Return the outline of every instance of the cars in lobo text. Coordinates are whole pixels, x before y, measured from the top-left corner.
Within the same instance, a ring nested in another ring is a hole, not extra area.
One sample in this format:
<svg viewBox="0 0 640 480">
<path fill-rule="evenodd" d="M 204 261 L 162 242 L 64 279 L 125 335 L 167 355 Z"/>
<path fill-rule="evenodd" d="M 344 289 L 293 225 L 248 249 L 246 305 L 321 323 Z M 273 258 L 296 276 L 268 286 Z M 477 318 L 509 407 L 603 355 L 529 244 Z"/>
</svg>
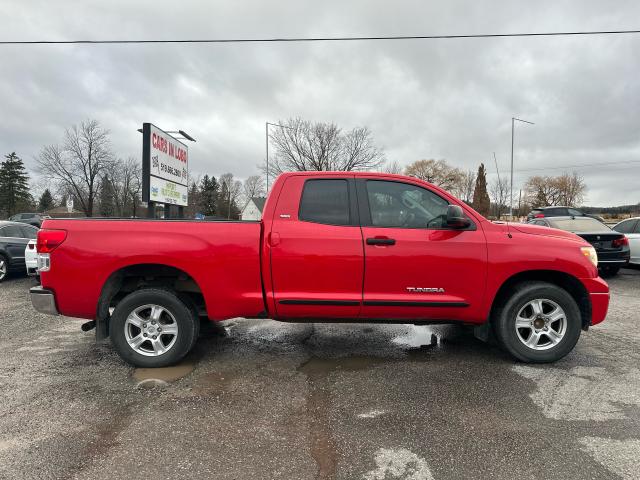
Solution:
<svg viewBox="0 0 640 480">
<path fill-rule="evenodd" d="M 23 223 L 4 221 L 0 221 L 0 283 L 6 278 L 10 271 L 21 271 L 24 275 L 25 267 L 25 250 L 29 241 L 36 238 L 37 228 Z"/>
<path fill-rule="evenodd" d="M 629 241 L 624 234 L 615 231 L 595 219 L 587 217 L 551 217 L 549 218 L 538 218 L 530 222 L 530 223 L 559 229 L 575 233 L 588 242 L 594 247 L 598 256 L 598 267 L 603 275 L 614 275 L 618 273 L 619 269 L 628 264 L 630 257 Z"/>
<path fill-rule="evenodd" d="M 122 358 L 135 366 L 158 367 L 176 363 L 192 349 L 200 328 L 199 315 L 215 321 L 239 317 L 305 322 L 331 321 L 409 323 L 425 324 L 445 321 L 472 326 L 480 339 L 492 337 L 515 358 L 527 362 L 552 362 L 572 351 L 582 331 L 605 320 L 609 299 L 609 287 L 598 275 L 596 249 L 574 233 L 532 225 L 492 223 L 443 189 L 418 179 L 391 174 L 338 172 L 290 172 L 277 178 L 266 202 L 261 221 L 132 220 L 64 219 L 45 220 L 36 245 L 42 286 L 31 288 L 31 300 L 37 311 L 89 319 L 84 328 L 96 327 L 97 339 L 108 337 Z"/>
</svg>

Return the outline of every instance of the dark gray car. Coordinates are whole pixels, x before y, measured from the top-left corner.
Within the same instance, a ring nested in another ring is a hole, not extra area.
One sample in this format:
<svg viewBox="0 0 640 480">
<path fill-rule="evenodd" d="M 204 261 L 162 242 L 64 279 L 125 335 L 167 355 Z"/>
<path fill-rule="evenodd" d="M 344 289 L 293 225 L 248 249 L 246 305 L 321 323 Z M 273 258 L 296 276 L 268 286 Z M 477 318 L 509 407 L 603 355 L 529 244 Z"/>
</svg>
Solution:
<svg viewBox="0 0 640 480">
<path fill-rule="evenodd" d="M 25 263 L 25 250 L 29 241 L 36 238 L 38 229 L 35 227 L 24 223 L 5 221 L 0 221 L 0 282 L 2 282 L 10 271 L 20 271 L 26 274 Z"/>
<path fill-rule="evenodd" d="M 28 224 L 38 228 L 40 228 L 43 220 L 51 217 L 37 213 L 19 213 L 10 217 L 9 221 L 19 222 Z"/>
</svg>

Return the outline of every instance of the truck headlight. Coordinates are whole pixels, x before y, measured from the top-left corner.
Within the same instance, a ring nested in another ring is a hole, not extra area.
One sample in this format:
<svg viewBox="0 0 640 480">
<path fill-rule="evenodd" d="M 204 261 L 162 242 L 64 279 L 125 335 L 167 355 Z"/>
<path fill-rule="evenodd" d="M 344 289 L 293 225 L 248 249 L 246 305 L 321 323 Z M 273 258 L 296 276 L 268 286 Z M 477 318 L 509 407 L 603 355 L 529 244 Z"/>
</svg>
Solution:
<svg viewBox="0 0 640 480">
<path fill-rule="evenodd" d="M 598 257 L 595 249 L 591 246 L 587 247 L 581 247 L 581 251 L 583 255 L 589 259 L 593 265 L 597 267 L 598 265 Z"/>
</svg>

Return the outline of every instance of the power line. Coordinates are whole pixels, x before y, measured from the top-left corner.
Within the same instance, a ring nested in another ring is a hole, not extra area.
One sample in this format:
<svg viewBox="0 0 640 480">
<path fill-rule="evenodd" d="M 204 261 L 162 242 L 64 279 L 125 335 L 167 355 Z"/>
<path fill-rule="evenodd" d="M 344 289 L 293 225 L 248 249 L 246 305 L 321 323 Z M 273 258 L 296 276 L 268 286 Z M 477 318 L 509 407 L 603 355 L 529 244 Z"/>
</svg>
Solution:
<svg viewBox="0 0 640 480">
<path fill-rule="evenodd" d="M 575 36 L 638 34 L 640 30 L 608 30 L 606 31 L 585 31 L 526 33 L 484 34 L 436 35 L 371 36 L 310 37 L 266 38 L 241 38 L 219 39 L 125 39 L 103 40 L 14 40 L 0 41 L 0 45 L 30 45 L 69 44 L 170 44 L 225 43 L 271 43 L 294 42 L 333 42 L 356 41 L 415 40 L 454 39 L 487 38 L 528 37 Z"/>
<path fill-rule="evenodd" d="M 543 171 L 544 170 L 554 170 L 576 168 L 597 166 L 598 167 L 604 167 L 614 165 L 625 164 L 629 164 L 640 163 L 640 160 L 630 160 L 628 161 L 620 161 L 614 162 L 577 164 L 571 165 L 560 166 L 546 167 L 540 167 L 524 169 L 517 170 L 517 172 Z"/>
</svg>

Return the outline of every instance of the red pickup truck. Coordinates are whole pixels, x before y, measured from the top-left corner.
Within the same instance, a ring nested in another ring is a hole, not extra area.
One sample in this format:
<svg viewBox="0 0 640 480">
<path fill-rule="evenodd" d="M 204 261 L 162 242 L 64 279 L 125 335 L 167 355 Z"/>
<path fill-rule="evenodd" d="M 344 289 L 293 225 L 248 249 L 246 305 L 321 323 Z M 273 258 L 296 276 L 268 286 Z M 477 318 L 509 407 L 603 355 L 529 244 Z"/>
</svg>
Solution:
<svg viewBox="0 0 640 480">
<path fill-rule="evenodd" d="M 478 338 L 492 338 L 517 359 L 528 362 L 552 362 L 572 351 L 582 331 L 604 320 L 609 302 L 609 286 L 598 276 L 597 255 L 589 244 L 572 233 L 540 226 L 491 222 L 445 191 L 419 179 L 389 174 L 338 172 L 294 172 L 279 176 L 266 202 L 262 221 L 131 220 L 109 219 L 46 219 L 38 235 L 37 246 L 42 286 L 31 288 L 32 305 L 41 312 L 91 319 L 84 327 L 95 327 L 97 339 L 108 338 L 124 360 L 136 366 L 156 367 L 174 364 L 189 352 L 198 336 L 201 316 L 215 322 L 235 317 L 262 318 L 304 322 L 391 322 L 421 324 L 451 322 L 473 326 Z"/>
</svg>

